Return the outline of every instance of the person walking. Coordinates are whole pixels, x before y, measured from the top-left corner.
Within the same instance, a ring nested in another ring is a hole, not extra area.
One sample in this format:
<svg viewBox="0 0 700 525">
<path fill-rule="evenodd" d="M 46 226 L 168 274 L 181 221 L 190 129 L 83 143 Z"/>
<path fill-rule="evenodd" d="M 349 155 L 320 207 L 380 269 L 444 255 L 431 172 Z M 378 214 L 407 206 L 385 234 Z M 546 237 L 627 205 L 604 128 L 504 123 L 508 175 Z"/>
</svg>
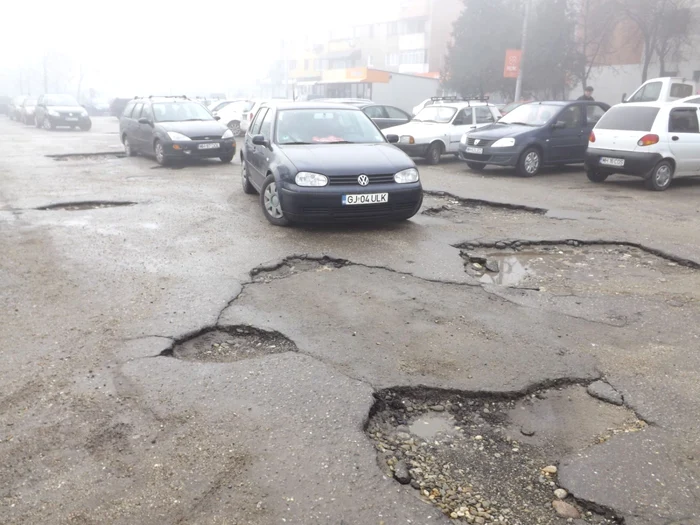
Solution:
<svg viewBox="0 0 700 525">
<path fill-rule="evenodd" d="M 578 100 L 593 101 L 595 100 L 592 95 L 594 90 L 594 88 L 590 86 L 587 86 L 584 91 L 584 95 L 578 98 Z"/>
</svg>

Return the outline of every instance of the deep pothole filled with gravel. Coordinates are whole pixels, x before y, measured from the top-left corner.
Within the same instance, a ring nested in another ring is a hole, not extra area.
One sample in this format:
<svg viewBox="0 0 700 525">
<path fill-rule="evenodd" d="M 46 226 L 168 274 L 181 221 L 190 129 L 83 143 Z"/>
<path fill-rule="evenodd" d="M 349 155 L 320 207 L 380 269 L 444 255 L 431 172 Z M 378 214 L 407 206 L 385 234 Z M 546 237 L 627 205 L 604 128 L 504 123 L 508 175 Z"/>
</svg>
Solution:
<svg viewBox="0 0 700 525">
<path fill-rule="evenodd" d="M 293 256 L 283 260 L 283 261 L 257 267 L 251 273 L 253 282 L 258 283 L 270 282 L 276 279 L 282 279 L 295 274 L 314 271 L 319 272 L 329 272 L 350 264 L 349 262 L 341 259 L 335 259 L 324 256 L 319 257 L 309 256 Z"/>
<path fill-rule="evenodd" d="M 164 351 L 163 355 L 169 356 L 188 361 L 211 362 L 217 363 L 232 362 L 259 357 L 266 355 L 298 351 L 296 344 L 278 332 L 271 332 L 248 326 L 233 326 L 231 327 L 219 327 L 208 329 L 182 341 L 177 343 L 171 348 Z"/>
<path fill-rule="evenodd" d="M 654 293 L 678 293 L 677 300 L 683 302 L 690 300 L 681 296 L 687 288 L 688 280 L 700 280 L 700 273 L 693 268 L 694 263 L 662 256 L 632 245 L 608 243 L 585 243 L 574 240 L 553 242 L 502 241 L 494 243 L 467 243 L 457 246 L 464 261 L 466 272 L 483 283 L 555 293 L 576 293 L 597 291 L 604 289 L 609 292 L 632 293 L 643 295 Z"/>
<path fill-rule="evenodd" d="M 413 490 L 416 496 L 436 506 L 448 517 L 459 523 L 524 525 L 565 523 L 567 519 L 580 519 L 588 523 L 609 524 L 623 522 L 612 511 L 595 507 L 591 504 L 583 505 L 558 484 L 557 465 L 561 459 L 614 438 L 617 433 L 642 431 L 647 425 L 621 404 L 622 396 L 606 383 L 599 381 L 588 387 L 576 385 L 544 390 L 516 399 L 502 399 L 414 389 L 384 391 L 378 394 L 365 431 L 375 444 L 378 464 L 385 474 Z"/>
</svg>

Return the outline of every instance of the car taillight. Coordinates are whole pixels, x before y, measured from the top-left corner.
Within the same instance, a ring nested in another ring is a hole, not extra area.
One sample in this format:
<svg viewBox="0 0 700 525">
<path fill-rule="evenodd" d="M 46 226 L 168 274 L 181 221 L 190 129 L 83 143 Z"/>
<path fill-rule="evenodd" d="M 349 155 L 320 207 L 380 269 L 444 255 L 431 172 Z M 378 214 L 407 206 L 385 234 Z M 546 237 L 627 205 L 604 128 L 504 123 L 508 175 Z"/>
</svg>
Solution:
<svg viewBox="0 0 700 525">
<path fill-rule="evenodd" d="M 596 139 L 595 135 L 593 131 L 592 130 L 589 136 L 589 142 L 593 143 L 597 140 Z"/>
<path fill-rule="evenodd" d="M 251 112 L 250 114 L 249 112 L 248 121 L 251 121 L 253 118 L 254 114 Z"/>
<path fill-rule="evenodd" d="M 644 136 L 637 142 L 638 146 L 648 146 L 656 144 L 659 142 L 659 136 L 655 134 L 648 134 Z"/>
</svg>

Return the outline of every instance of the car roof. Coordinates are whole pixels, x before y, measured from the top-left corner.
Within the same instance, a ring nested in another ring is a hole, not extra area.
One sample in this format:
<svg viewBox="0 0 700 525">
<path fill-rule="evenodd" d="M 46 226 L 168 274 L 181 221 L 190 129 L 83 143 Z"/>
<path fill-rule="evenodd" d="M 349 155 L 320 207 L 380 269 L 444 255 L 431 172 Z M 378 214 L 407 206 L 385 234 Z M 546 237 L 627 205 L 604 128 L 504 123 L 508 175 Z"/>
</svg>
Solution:
<svg viewBox="0 0 700 525">
<path fill-rule="evenodd" d="M 682 99 L 676 100 L 668 103 L 674 105 L 691 104 L 696 104 L 694 105 L 700 104 L 700 94 L 696 94 Z M 693 102 L 693 101 L 697 101 L 698 102 Z"/>
<path fill-rule="evenodd" d="M 331 103 L 311 101 L 305 102 L 283 101 L 269 101 L 264 104 L 270 107 L 274 107 L 279 110 L 300 109 L 331 109 L 360 110 L 357 106 L 351 104 L 335 103 Z"/>
</svg>

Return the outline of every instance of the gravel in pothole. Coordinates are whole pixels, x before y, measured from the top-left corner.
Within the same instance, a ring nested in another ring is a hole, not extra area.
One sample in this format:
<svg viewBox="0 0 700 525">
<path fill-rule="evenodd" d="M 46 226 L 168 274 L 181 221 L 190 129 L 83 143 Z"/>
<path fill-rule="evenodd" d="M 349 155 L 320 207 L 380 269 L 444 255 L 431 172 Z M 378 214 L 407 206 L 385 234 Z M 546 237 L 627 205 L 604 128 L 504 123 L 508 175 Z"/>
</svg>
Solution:
<svg viewBox="0 0 700 525">
<path fill-rule="evenodd" d="M 547 211 L 543 209 L 496 203 L 490 203 L 483 201 L 467 199 L 460 199 L 447 195 L 437 195 L 425 194 L 424 199 L 424 208 L 421 214 L 429 216 L 439 217 L 458 224 L 468 222 L 477 219 L 481 222 L 499 224 L 519 223 L 528 219 L 541 219 Z"/>
<path fill-rule="evenodd" d="M 286 259 L 282 263 L 269 266 L 260 266 L 252 271 L 253 281 L 257 283 L 264 282 L 269 282 L 275 279 L 280 279 L 295 274 L 312 271 L 323 272 L 328 272 L 345 266 L 346 262 L 339 260 L 334 260 L 326 257 L 316 258 L 310 258 L 295 257 Z"/>
<path fill-rule="evenodd" d="M 380 393 L 366 430 L 376 447 L 378 465 L 386 475 L 413 489 L 418 497 L 437 506 L 444 514 L 459 523 L 498 523 L 511 525 L 560 524 L 571 518 L 599 524 L 622 523 L 616 516 L 598 514 L 584 507 L 557 484 L 557 463 L 563 457 L 611 439 L 616 433 L 639 431 L 647 426 L 628 409 L 603 402 L 591 396 L 582 385 L 544 390 L 517 400 L 499 400 L 430 393 L 422 395 L 387 391 Z"/>
<path fill-rule="evenodd" d="M 464 247 L 461 252 L 466 272 L 486 284 L 493 284 L 507 287 L 530 288 L 553 293 L 578 293 L 593 292 L 605 289 L 606 293 L 633 293 L 637 295 L 649 295 L 657 293 L 675 293 L 682 297 L 689 290 L 689 281 L 700 287 L 700 272 L 635 247 L 610 244 L 583 245 L 574 240 L 570 244 L 538 245 L 516 242 Z"/>
<path fill-rule="evenodd" d="M 247 326 L 238 326 L 213 329 L 179 343 L 166 353 L 179 359 L 204 362 L 232 362 L 272 354 L 298 351 L 296 345 L 283 335 L 276 332 L 270 332 Z"/>
</svg>

